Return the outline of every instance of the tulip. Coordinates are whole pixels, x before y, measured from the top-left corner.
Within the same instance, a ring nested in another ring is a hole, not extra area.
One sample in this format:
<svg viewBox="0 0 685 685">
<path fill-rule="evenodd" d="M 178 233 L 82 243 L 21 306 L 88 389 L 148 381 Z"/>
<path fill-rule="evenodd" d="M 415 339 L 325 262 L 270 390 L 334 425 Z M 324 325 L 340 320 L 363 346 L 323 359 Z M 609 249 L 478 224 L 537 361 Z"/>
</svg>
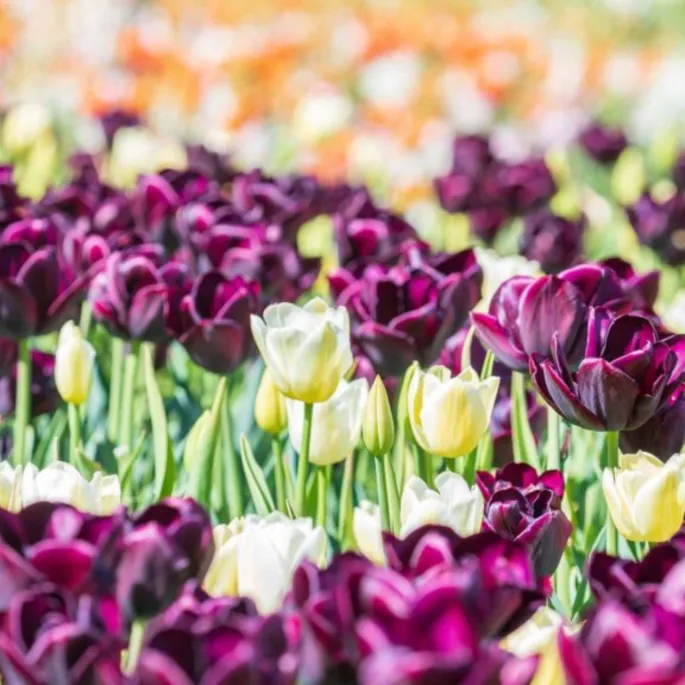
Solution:
<svg viewBox="0 0 685 685">
<path fill-rule="evenodd" d="M 30 415 L 34 418 L 41 415 L 54 412 L 60 402 L 60 397 L 55 386 L 55 356 L 38 350 L 30 350 L 31 375 L 30 396 Z M 3 344 L 7 347 L 11 347 L 11 362 L 9 368 L 5 367 L 0 376 L 0 416 L 7 417 L 15 414 L 18 373 L 17 372 L 17 345 L 15 341 L 7 340 Z"/>
<path fill-rule="evenodd" d="M 549 644 L 555 640 L 558 632 L 564 623 L 563 617 L 553 610 L 547 607 L 542 607 L 525 623 L 500 642 L 500 647 L 514 654 L 520 658 L 524 658 L 543 653 Z"/>
<path fill-rule="evenodd" d="M 51 114 L 44 106 L 34 103 L 24 103 L 9 110 L 5 116 L 2 126 L 2 144 L 6 151 L 13 156 L 24 154 L 43 137 L 51 131 Z"/>
<path fill-rule="evenodd" d="M 681 528 L 685 511 L 685 457 L 679 454 L 673 455 L 665 464 L 646 452 L 619 455 L 619 468 L 604 470 L 602 484 L 607 504 L 613 523 L 621 534 L 629 540 L 637 541 L 662 542 L 670 539 Z"/>
<path fill-rule="evenodd" d="M 495 293 L 504 282 L 515 276 L 536 277 L 540 275 L 540 267 L 538 263 L 517 255 L 501 256 L 492 250 L 477 247 L 473 249 L 477 260 L 483 271 L 483 279 L 482 302 L 488 305 Z"/>
<path fill-rule="evenodd" d="M 604 126 L 598 122 L 589 125 L 586 129 L 582 131 L 579 137 L 580 144 L 585 151 L 591 158 L 604 165 L 613 164 L 618 158 L 628 144 L 625 134 L 620 129 Z"/>
<path fill-rule="evenodd" d="M 121 494 L 119 479 L 116 475 L 103 476 L 100 472 L 96 472 L 90 481 L 86 480 L 73 465 L 63 462 L 54 462 L 40 470 L 33 464 L 26 464 L 22 472 L 19 467 L 15 472 L 15 478 L 20 479 L 20 500 L 23 507 L 38 501 L 64 502 L 90 513 L 103 515 L 112 513 L 120 506 Z"/>
<path fill-rule="evenodd" d="M 82 404 L 87 400 L 92 380 L 92 374 L 95 356 L 95 350 L 84 338 L 79 328 L 73 322 L 69 321 L 61 328 L 55 360 L 55 379 L 57 388 L 64 401 L 77 406 Z"/>
<path fill-rule="evenodd" d="M 310 462 L 322 467 L 342 461 L 350 455 L 360 440 L 364 413 L 368 396 L 368 383 L 364 378 L 349 382 L 341 380 L 335 392 L 328 400 L 314 405 L 312 426 L 308 455 Z M 301 453 L 304 412 L 304 404 L 288 398 L 286 404 L 290 440 L 296 452 Z"/>
<path fill-rule="evenodd" d="M 563 272 L 557 276 L 545 276 L 537 279 L 521 276 L 511 278 L 500 286 L 491 299 L 487 313 L 473 312 L 471 317 L 476 333 L 485 347 L 491 350 L 497 359 L 515 371 L 528 372 L 530 356 L 535 353 L 548 358 L 552 355 L 553 337 L 556 333 L 561 348 L 572 363 L 577 363 L 582 355 L 588 306 L 612 306 L 622 300 L 623 292 L 614 271 L 594 265 L 582 265 Z"/>
<path fill-rule="evenodd" d="M 363 555 L 375 564 L 382 565 L 386 562 L 383 549 L 382 532 L 382 519 L 380 506 L 363 499 L 354 510 L 353 515 L 352 528 L 356 546 Z"/>
<path fill-rule="evenodd" d="M 428 372 L 417 371 L 412 378 L 408 395 L 408 412 L 410 425 L 415 439 L 424 450 L 435 456 L 451 458 L 467 455 L 476 447 L 488 426 L 499 386 L 499 379 L 494 377 L 481 381 L 473 369 L 468 368 L 453 379 L 449 370 L 444 367 L 434 367 Z"/>
<path fill-rule="evenodd" d="M 302 307 L 287 303 L 272 305 L 265 310 L 263 320 L 259 317 L 251 315 L 251 325 L 254 339 L 278 389 L 288 398 L 310 404 L 324 402 L 334 394 L 341 380 L 351 366 L 353 361 L 350 343 L 350 330 L 348 313 L 342 306 L 332 310 L 321 298 L 315 298 Z"/>
<path fill-rule="evenodd" d="M 584 216 L 576 220 L 572 220 L 555 214 L 546 209 L 541 209 L 526 216 L 524 220 L 524 229 L 520 239 L 520 251 L 528 259 L 537 262 L 545 273 L 557 273 L 572 266 L 580 257 L 582 250 L 582 238 L 586 225 L 586 221 Z"/>
<path fill-rule="evenodd" d="M 256 396 L 254 409 L 255 421 L 260 428 L 265 432 L 273 436 L 278 436 L 284 430 L 287 425 L 287 417 L 286 404 L 284 399 L 274 382 L 270 372 L 268 368 L 264 370 Z"/>
<path fill-rule="evenodd" d="M 13 468 L 8 462 L 4 461 L 0 463 L 0 508 L 15 512 L 21 509 L 21 485 L 22 467 Z"/>
<path fill-rule="evenodd" d="M 0 165 L 0 225 L 5 226 L 21 218 L 27 199 L 19 194 L 14 178 L 14 171 L 12 165 Z"/>
<path fill-rule="evenodd" d="M 277 610 L 290 586 L 293 573 L 302 560 L 308 559 L 319 565 L 324 564 L 326 551 L 326 536 L 322 527 L 315 527 L 311 519 L 290 519 L 277 511 L 264 518 L 251 515 L 233 521 L 228 525 L 218 525 L 214 531 L 216 553 L 204 581 L 204 588 L 213 595 L 246 596 L 255 602 L 260 612 L 265 614 Z"/>
<path fill-rule="evenodd" d="M 555 193 L 557 189 L 554 179 L 544 160 L 540 158 L 532 157 L 516 163 L 499 163 L 489 172 L 485 194 L 489 198 L 493 198 L 504 206 L 512 215 L 523 215 L 544 205 Z"/>
<path fill-rule="evenodd" d="M 659 293 L 660 271 L 656 270 L 638 274 L 630 263 L 618 257 L 603 259 L 599 265 L 612 269 L 618 277 L 624 294 L 634 306 L 636 310 L 641 311 L 646 315 L 651 313 Z"/>
<path fill-rule="evenodd" d="M 370 391 L 363 416 L 362 427 L 362 434 L 365 446 L 375 457 L 382 458 L 390 452 L 394 443 L 395 435 L 394 423 L 392 410 L 386 389 L 380 376 L 376 376 Z"/>
<path fill-rule="evenodd" d="M 656 330 L 646 318 L 635 315 L 622 315 L 610 322 L 604 335 L 601 330 L 604 326 L 602 317 L 594 311 L 590 318 L 585 357 L 576 372 L 571 372 L 558 336 L 552 359 L 545 359 L 537 353 L 531 357 L 531 373 L 535 386 L 552 408 L 571 423 L 596 431 L 630 431 L 640 427 L 660 409 L 684 375 L 675 352 L 670 350 L 667 342 L 659 342 Z"/>
<path fill-rule="evenodd" d="M 141 117 L 134 112 L 123 109 L 116 108 L 107 111 L 99 116 L 99 121 L 106 140 L 107 149 L 111 149 L 114 138 L 119 129 L 137 127 L 142 123 Z"/>
</svg>

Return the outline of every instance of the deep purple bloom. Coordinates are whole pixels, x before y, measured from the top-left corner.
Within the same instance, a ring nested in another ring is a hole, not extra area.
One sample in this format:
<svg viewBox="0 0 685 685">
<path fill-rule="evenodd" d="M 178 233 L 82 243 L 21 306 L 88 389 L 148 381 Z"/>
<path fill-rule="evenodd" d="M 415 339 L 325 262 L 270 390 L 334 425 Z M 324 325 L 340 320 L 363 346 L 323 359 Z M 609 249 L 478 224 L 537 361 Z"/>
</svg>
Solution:
<svg viewBox="0 0 685 685">
<path fill-rule="evenodd" d="M 676 159 L 671 173 L 671 177 L 675 185 L 679 192 L 685 191 L 685 151 L 680 150 Z"/>
<path fill-rule="evenodd" d="M 505 209 L 496 207 L 483 208 L 471 211 L 469 215 L 470 228 L 473 234 L 482 240 L 487 245 L 491 245 L 494 241 L 500 230 L 505 224 L 510 217 L 509 213 Z"/>
<path fill-rule="evenodd" d="M 20 196 L 13 178 L 13 168 L 8 165 L 0 165 L 0 229 L 6 225 L 21 218 L 24 212 L 27 203 L 26 199 Z"/>
<path fill-rule="evenodd" d="M 107 111 L 100 115 L 100 123 L 105 137 L 107 148 L 111 149 L 116 133 L 123 128 L 132 128 L 141 125 L 142 119 L 137 113 L 127 110 L 115 108 Z"/>
<path fill-rule="evenodd" d="M 347 307 L 351 314 L 353 342 L 370 361 L 381 375 L 400 376 L 413 361 L 418 359 L 422 365 L 428 365 L 436 360 L 446 340 L 462 326 L 470 310 L 479 299 L 482 274 L 471 249 L 450 255 L 439 255 L 426 259 L 418 259 L 407 266 L 398 265 L 394 267 L 370 266 L 366 268 L 361 279 L 352 282 L 338 295 L 337 302 Z M 341 274 L 331 276 L 332 282 Z"/>
<path fill-rule="evenodd" d="M 605 324 L 596 310 L 591 313 L 584 357 L 576 372 L 570 369 L 560 340 L 556 335 L 552 359 L 537 354 L 532 356 L 530 370 L 535 386 L 549 404 L 568 421 L 585 428 L 597 431 L 630 431 L 638 428 L 653 416 L 666 402 L 674 388 L 685 376 L 682 356 L 668 346 L 682 347 L 682 340 L 660 341 L 656 329 L 646 318 L 636 315 L 622 315 L 610 322 L 604 331 Z"/>
<path fill-rule="evenodd" d="M 656 200 L 648 193 L 644 193 L 636 203 L 626 209 L 627 216 L 640 242 L 653 250 L 665 264 L 677 267 L 685 262 L 685 196 L 677 194 L 662 202 Z"/>
<path fill-rule="evenodd" d="M 619 278 L 624 294 L 638 312 L 653 316 L 653 307 L 658 296 L 660 280 L 660 272 L 656 270 L 641 273 L 637 273 L 631 264 L 618 257 L 602 260 L 599 264 L 613 270 Z"/>
<path fill-rule="evenodd" d="M 579 142 L 581 146 L 590 157 L 602 164 L 611 164 L 615 162 L 628 144 L 627 138 L 621 129 L 605 126 L 595 121 L 580 133 Z"/>
<path fill-rule="evenodd" d="M 31 349 L 31 416 L 35 418 L 40 415 L 53 412 L 60 403 L 61 399 L 56 389 L 54 379 L 55 355 Z M 3 358 L 0 362 L 0 416 L 7 417 L 14 414 L 16 397 L 16 387 L 17 371 L 16 364 L 18 352 L 16 342 L 8 339 L 0 339 L 0 354 Z"/>
<path fill-rule="evenodd" d="M 190 293 L 173 303 L 170 313 L 170 324 L 179 340 L 195 363 L 214 373 L 225 375 L 236 369 L 245 359 L 252 348 L 252 337 L 250 331 L 250 315 L 258 310 L 259 285 L 255 282 L 249 282 L 240 277 L 229 279 L 217 271 L 210 271 L 197 278 Z"/>
<path fill-rule="evenodd" d="M 549 209 L 542 209 L 526 216 L 524 220 L 524 229 L 520 239 L 520 252 L 528 259 L 538 262 L 545 273 L 557 273 L 572 266 L 579 258 L 582 252 L 582 239 L 586 224 L 585 216 L 574 220 L 553 214 Z"/>
<path fill-rule="evenodd" d="M 486 502 L 485 506 L 484 529 L 493 531 L 505 539 L 516 541 L 530 550 L 537 577 L 542 578 L 553 574 L 560 560 L 572 530 L 571 523 L 561 509 L 561 502 L 564 491 L 564 481 L 560 471 L 547 471 L 540 475 L 529 465 L 510 463 L 495 473 L 481 472 L 477 473 L 477 482 Z"/>
<path fill-rule="evenodd" d="M 219 153 L 209 149 L 201 144 L 193 144 L 191 145 L 186 145 L 186 150 L 189 169 L 199 172 L 208 178 L 222 185 L 231 181 L 237 176 L 238 172 L 232 164 L 229 155 Z"/>
<path fill-rule="evenodd" d="M 517 216 L 525 214 L 542 206 L 555 194 L 557 187 L 551 172 L 542 158 L 531 157 L 516 163 L 507 163 L 501 162 L 492 169 L 486 181 L 486 198 L 497 198 L 511 214 Z"/>
<path fill-rule="evenodd" d="M 19 243 L 24 243 L 33 248 L 34 250 L 46 247 L 55 247 L 59 246 L 62 238 L 59 228 L 48 218 L 41 218 L 27 217 L 8 224 L 0 235 L 0 243 L 4 244 Z"/>
<path fill-rule="evenodd" d="M 614 271 L 594 265 L 582 265 L 563 272 L 556 276 L 545 276 L 537 279 L 527 276 L 514 276 L 500 286 L 493 296 L 487 313 L 473 312 L 471 320 L 482 343 L 493 352 L 496 358 L 513 370 L 524 372 L 528 370 L 528 360 L 533 353 L 548 357 L 552 354 L 553 335 L 557 336 L 561 348 L 572 363 L 580 361 L 583 350 L 588 308 L 592 306 L 617 305 L 625 296 Z"/>
<path fill-rule="evenodd" d="M 185 268 L 177 262 L 168 262 L 159 268 L 147 255 L 114 253 L 107 260 L 104 270 L 96 276 L 90 288 L 89 297 L 95 319 L 103 324 L 113 335 L 126 339 L 141 340 L 159 343 L 169 339 L 168 324 L 172 303 L 190 288 Z"/>
</svg>

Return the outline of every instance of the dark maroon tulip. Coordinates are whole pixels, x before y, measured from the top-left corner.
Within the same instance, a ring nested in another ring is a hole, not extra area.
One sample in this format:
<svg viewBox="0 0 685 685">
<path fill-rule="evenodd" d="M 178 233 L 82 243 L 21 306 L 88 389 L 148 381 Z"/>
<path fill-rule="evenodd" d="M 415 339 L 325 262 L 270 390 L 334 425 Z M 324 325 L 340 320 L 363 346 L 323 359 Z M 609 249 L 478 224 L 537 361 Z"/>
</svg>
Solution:
<svg viewBox="0 0 685 685">
<path fill-rule="evenodd" d="M 8 165 L 0 165 L 0 229 L 11 222 L 18 220 L 22 217 L 27 204 L 27 200 L 19 195 L 16 185 L 13 178 L 13 168 Z"/>
<path fill-rule="evenodd" d="M 685 262 L 685 197 L 679 193 L 664 201 L 660 202 L 654 199 L 649 193 L 644 193 L 636 203 L 626 209 L 627 216 L 640 242 L 653 250 L 664 263 L 673 266 L 679 266 Z"/>
<path fill-rule="evenodd" d="M 463 325 L 470 310 L 479 299 L 482 274 L 471 249 L 451 255 L 440 255 L 424 260 L 414 261 L 408 266 L 385 267 L 372 265 L 366 268 L 361 279 L 350 283 L 337 298 L 338 303 L 347 306 L 352 320 L 352 341 L 370 361 L 381 375 L 400 376 L 415 359 L 425 366 L 436 360 L 446 340 Z"/>
<path fill-rule="evenodd" d="M 513 370 L 524 372 L 528 370 L 529 359 L 534 353 L 548 358 L 552 353 L 553 335 L 557 336 L 561 347 L 571 363 L 576 364 L 582 357 L 588 307 L 606 305 L 613 308 L 624 302 L 622 288 L 614 271 L 595 265 L 581 265 L 558 274 L 536 278 L 525 276 L 515 276 L 503 283 L 494 294 L 487 313 L 473 312 L 471 317 L 476 333 L 485 347 L 490 349 L 498 360 Z"/>
<path fill-rule="evenodd" d="M 526 216 L 524 220 L 524 229 L 520 239 L 520 251 L 527 259 L 538 262 L 545 273 L 557 273 L 572 266 L 579 258 L 582 252 L 582 239 L 586 225 L 586 221 L 584 216 L 574 220 L 553 214 L 549 209 L 541 209 Z"/>
<path fill-rule="evenodd" d="M 527 547 L 530 551 L 537 576 L 542 578 L 552 575 L 560 560 L 572 530 L 571 523 L 560 508 L 565 485 L 560 471 L 547 471 L 539 476 L 533 467 L 523 464 L 510 463 L 495 473 L 481 472 L 477 474 L 478 485 L 485 499 L 484 530 L 491 530 L 507 540 L 512 540 Z"/>
<path fill-rule="evenodd" d="M 557 189 L 556 184 L 543 158 L 532 157 L 517 163 L 501 163 L 497 165 L 489 172 L 490 176 L 486 182 L 486 197 L 495 198 L 513 215 L 523 215 L 544 205 L 555 193 Z"/>
<path fill-rule="evenodd" d="M 625 295 L 633 305 L 636 310 L 649 314 L 653 313 L 653 307 L 659 294 L 660 272 L 656 270 L 643 273 L 637 273 L 631 264 L 618 257 L 614 257 L 603 260 L 598 263 L 613 270 L 618 277 Z"/>
<path fill-rule="evenodd" d="M 186 145 L 186 150 L 189 168 L 202 174 L 208 178 L 222 185 L 227 183 L 234 179 L 238 173 L 232 163 L 229 155 L 219 153 L 209 149 L 201 144 L 193 144 L 191 145 Z"/>
<path fill-rule="evenodd" d="M 66 321 L 78 317 L 80 306 L 88 286 L 87 276 L 76 277 L 72 271 L 63 261 L 54 246 L 34 249 L 25 242 L 0 244 L 0 336 L 16 339 L 38 336 L 59 330 Z"/>
<path fill-rule="evenodd" d="M 211 271 L 199 276 L 190 293 L 172 308 L 171 324 L 179 340 L 195 363 L 214 373 L 225 375 L 236 369 L 245 359 L 252 348 L 252 337 L 250 331 L 250 315 L 258 309 L 259 285 L 239 277 L 229 279 L 217 271 Z"/>
<path fill-rule="evenodd" d="M 172 303 L 190 289 L 185 267 L 174 261 L 159 267 L 147 256 L 135 253 L 127 255 L 114 253 L 107 260 L 103 271 L 96 276 L 90 288 L 89 298 L 95 319 L 102 323 L 111 334 L 122 338 L 160 343 L 169 339 L 168 322 Z"/>
<path fill-rule="evenodd" d="M 19 243 L 24 243 L 35 250 L 46 247 L 55 247 L 59 245 L 61 241 L 60 232 L 58 228 L 53 222 L 46 218 L 33 218 L 27 217 L 7 225 L 0 235 L 0 243 L 4 244 Z"/>
<path fill-rule="evenodd" d="M 681 150 L 676 159 L 671 173 L 671 177 L 678 191 L 681 192 L 685 189 L 685 152 Z"/>
<path fill-rule="evenodd" d="M 605 126 L 596 121 L 582 131 L 579 137 L 579 143 L 586 153 L 593 159 L 602 164 L 613 164 L 618 158 L 628 144 L 627 138 L 621 129 Z"/>
<path fill-rule="evenodd" d="M 139 177 L 132 199 L 132 204 L 138 223 L 143 232 L 150 235 L 156 240 L 164 241 L 167 237 L 164 232 L 169 230 L 169 225 L 173 216 L 181 203 L 181 198 L 169 181 L 160 174 L 147 174 Z"/>
<path fill-rule="evenodd" d="M 671 395 L 661 409 L 637 429 L 630 431 L 622 431 L 620 435 L 620 447 L 623 452 L 633 454 L 641 450 L 648 452 L 664 461 L 674 454 L 680 453 L 685 443 L 685 397 L 683 386 L 679 386 Z"/>
<path fill-rule="evenodd" d="M 352 195 L 343 205 L 338 213 L 333 216 L 333 224 L 339 264 L 355 276 L 361 276 L 364 267 L 370 263 L 379 264 L 393 264 L 399 259 L 403 241 L 417 237 L 413 227 L 398 215 L 376 206 L 366 190 L 362 190 Z"/>
<path fill-rule="evenodd" d="M 55 355 L 31 349 L 31 398 L 30 405 L 32 418 L 52 412 L 60 405 L 61 399 L 56 389 L 54 379 Z M 3 372 L 0 376 L 0 416 L 4 417 L 13 416 L 15 408 L 17 368 L 16 370 L 17 349 L 16 342 L 2 338 L 0 345 L 2 349 L 0 354 L 4 355 L 11 352 L 13 361 L 10 368 L 3 367 Z M 3 364 L 7 359 L 3 359 Z"/>
<path fill-rule="evenodd" d="M 107 111 L 100 115 L 99 118 L 103 133 L 105 137 L 107 148 L 111 149 L 113 141 L 118 131 L 124 128 L 132 128 L 140 126 L 143 123 L 141 118 L 137 113 L 123 109 L 116 108 Z"/>
<path fill-rule="evenodd" d="M 577 371 L 571 371 L 558 337 L 551 360 L 536 354 L 532 356 L 530 371 L 535 386 L 549 404 L 568 421 L 585 428 L 597 431 L 630 431 L 639 428 L 665 404 L 676 385 L 685 377 L 681 354 L 670 348 L 668 342 L 660 342 L 657 331 L 648 319 L 637 315 L 622 315 L 610 322 L 604 334 L 601 330 L 600 316 L 594 310 L 591 314 L 584 358 Z M 682 347 L 682 341 L 678 336 L 670 345 Z"/>
<path fill-rule="evenodd" d="M 472 233 L 482 240 L 487 245 L 491 245 L 510 217 L 509 212 L 502 208 L 494 207 L 488 207 L 480 209 L 474 210 L 469 213 L 469 223 Z"/>
<path fill-rule="evenodd" d="M 6 683 L 30 683 L 34 685 L 51 685 L 55 683 L 68 683 L 76 685 L 123 685 L 125 679 L 120 669 L 122 645 L 102 633 L 86 619 L 90 598 L 79 600 L 47 583 L 15 594 L 8 609 L 3 628 L 0 632 L 0 673 Z"/>
<path fill-rule="evenodd" d="M 112 251 L 106 238 L 98 234 L 90 233 L 87 226 L 71 229 L 64 237 L 62 245 L 62 251 L 65 258 L 72 268 L 78 273 L 87 273 L 94 267 L 108 258 Z"/>
</svg>

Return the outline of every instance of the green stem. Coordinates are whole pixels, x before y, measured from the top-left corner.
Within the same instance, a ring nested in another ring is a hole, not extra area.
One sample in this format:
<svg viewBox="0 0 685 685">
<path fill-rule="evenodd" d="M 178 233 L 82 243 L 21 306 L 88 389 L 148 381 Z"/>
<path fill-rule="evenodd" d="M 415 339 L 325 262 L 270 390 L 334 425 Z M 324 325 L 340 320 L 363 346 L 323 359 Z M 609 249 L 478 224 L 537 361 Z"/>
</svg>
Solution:
<svg viewBox="0 0 685 685">
<path fill-rule="evenodd" d="M 70 463 L 75 466 L 79 463 L 79 455 L 78 453 L 81 446 L 81 422 L 79 409 L 76 405 L 69 403 L 68 408 L 69 431 L 70 437 Z"/>
<path fill-rule="evenodd" d="M 381 527 L 384 532 L 390 530 L 389 507 L 389 503 L 388 490 L 383 465 L 383 461 L 386 457 L 374 459 L 376 476 L 378 499 L 381 517 Z"/>
<path fill-rule="evenodd" d="M 111 344 L 111 372 L 107 431 L 108 437 L 111 443 L 115 443 L 118 437 L 119 421 L 121 402 L 122 378 L 124 354 L 124 341 L 113 336 Z"/>
<path fill-rule="evenodd" d="M 82 304 L 80 316 L 79 327 L 82 333 L 84 339 L 87 339 L 89 334 L 92 321 L 92 309 L 89 302 L 87 300 Z"/>
<path fill-rule="evenodd" d="M 338 534 L 338 540 L 342 548 L 345 549 L 345 543 L 353 537 L 350 529 L 353 515 L 353 492 L 354 470 L 354 454 L 352 454 L 345 460 L 343 478 L 341 489 L 339 507 Z"/>
<path fill-rule="evenodd" d="M 141 650 L 145 631 L 145 621 L 141 620 L 135 620 L 132 625 L 127 653 L 125 673 L 132 674 L 136 667 Z"/>
<path fill-rule="evenodd" d="M 306 505 L 307 483 L 309 459 L 309 453 L 313 419 L 313 404 L 309 403 L 305 403 L 302 436 L 298 463 L 297 484 L 295 510 L 298 516 L 306 516 Z"/>
<path fill-rule="evenodd" d="M 15 415 L 13 443 L 13 457 L 15 465 L 23 464 L 26 460 L 26 434 L 31 416 L 31 391 L 31 369 L 30 352 L 27 339 L 23 339 L 18 342 L 17 380 L 16 387 Z"/>
<path fill-rule="evenodd" d="M 606 445 L 607 467 L 612 469 L 618 467 L 619 447 L 619 432 L 616 431 L 606 432 Z M 607 526 L 606 549 L 607 553 L 613 556 L 618 556 L 618 532 L 610 515 L 607 518 Z"/>
<path fill-rule="evenodd" d="M 561 418 L 557 412 L 549 405 L 547 408 L 547 431 L 548 435 L 547 448 L 547 457 L 546 470 L 557 470 L 561 468 L 561 447 L 560 440 Z"/>
<path fill-rule="evenodd" d="M 285 467 L 282 450 L 282 446 L 278 437 L 272 437 L 272 450 L 274 461 L 274 467 L 276 494 L 276 504 L 279 511 L 286 513 L 286 496 L 285 473 Z"/>
<path fill-rule="evenodd" d="M 225 396 L 221 418 L 221 436 L 224 461 L 223 465 L 226 488 L 226 496 L 230 518 L 234 519 L 243 515 L 245 510 L 243 481 L 242 480 L 242 469 L 236 452 L 230 399 L 231 391 L 231 379 L 227 376 Z"/>
<path fill-rule="evenodd" d="M 327 503 L 329 482 L 329 478 L 331 470 L 331 466 L 316 466 L 316 473 L 317 501 L 316 524 L 326 529 L 327 517 Z"/>
<path fill-rule="evenodd" d="M 129 350 L 126 353 L 124 361 L 124 374 L 121 392 L 119 426 L 118 441 L 119 445 L 125 445 L 129 450 L 133 450 L 134 401 L 138 369 L 138 354 L 140 346 L 138 342 L 131 342 Z"/>
<path fill-rule="evenodd" d="M 385 454 L 382 459 L 385 475 L 385 482 L 388 500 L 388 510 L 390 530 L 395 534 L 399 533 L 400 521 L 400 501 L 396 476 L 393 465 L 393 454 Z"/>
<path fill-rule="evenodd" d="M 475 484 L 475 478 L 478 454 L 478 448 L 474 448 L 466 457 L 466 462 L 464 468 L 463 476 L 466 481 L 469 485 Z"/>
</svg>

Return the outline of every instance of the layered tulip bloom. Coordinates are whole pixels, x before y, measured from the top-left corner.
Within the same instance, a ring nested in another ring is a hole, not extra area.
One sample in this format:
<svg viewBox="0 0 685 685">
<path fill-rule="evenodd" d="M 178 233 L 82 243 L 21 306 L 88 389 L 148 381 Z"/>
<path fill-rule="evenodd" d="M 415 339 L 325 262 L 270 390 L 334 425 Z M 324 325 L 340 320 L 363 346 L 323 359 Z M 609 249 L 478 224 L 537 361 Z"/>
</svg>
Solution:
<svg viewBox="0 0 685 685">
<path fill-rule="evenodd" d="M 204 587 L 211 595 L 246 596 L 253 600 L 261 613 L 269 613 L 278 609 L 290 585 L 293 572 L 303 560 L 308 559 L 318 565 L 325 563 L 327 540 L 324 528 L 314 526 L 311 519 L 290 519 L 277 511 L 263 518 L 251 515 L 226 525 L 218 525 L 214 530 L 216 553 L 204 581 Z"/>
<path fill-rule="evenodd" d="M 349 317 L 344 307 L 330 308 L 321 298 L 315 298 L 302 307 L 287 302 L 266 307 L 263 318 L 251 315 L 251 328 L 257 346 L 279 390 L 288 398 L 307 403 L 323 402 L 330 398 L 338 387 L 340 381 L 352 365 L 353 359 L 351 350 Z"/>
<path fill-rule="evenodd" d="M 487 313 L 475 312 L 470 315 L 477 334 L 484 346 L 492 351 L 496 358 L 514 371 L 528 372 L 530 356 L 536 354 L 546 357 L 552 356 L 553 336 L 557 337 L 559 346 L 572 364 L 578 362 L 582 355 L 589 307 L 618 304 L 625 297 L 614 271 L 595 265 L 582 265 L 563 272 L 558 275 L 535 278 L 523 276 L 512 277 L 501 285 L 491 299 Z"/>
<path fill-rule="evenodd" d="M 627 539 L 636 541 L 661 542 L 669 540 L 681 527 L 685 513 L 685 456 L 680 454 L 673 455 L 665 464 L 645 451 L 635 454 L 620 454 L 618 468 L 604 470 L 602 484 L 609 512 L 616 528 Z"/>
<path fill-rule="evenodd" d="M 417 369 L 411 380 L 408 396 L 408 417 L 415 440 L 429 454 L 446 458 L 465 456 L 475 448 L 488 427 L 499 385 L 499 378 L 491 377 L 482 381 L 470 366 L 454 378 L 446 367 L 434 367 L 426 373 Z"/>
<path fill-rule="evenodd" d="M 542 209 L 526 216 L 524 220 L 524 227 L 519 246 L 521 254 L 530 260 L 537 262 L 545 273 L 557 273 L 572 266 L 580 257 L 582 250 L 582 239 L 586 223 L 584 215 L 575 220 L 553 214 L 549 209 Z"/>
<path fill-rule="evenodd" d="M 611 164 L 615 162 L 623 151 L 628 145 L 627 139 L 623 131 L 618 128 L 606 126 L 598 122 L 593 122 L 582 131 L 578 139 L 581 146 L 590 157 L 601 164 Z"/>
<path fill-rule="evenodd" d="M 639 315 L 623 315 L 607 323 L 596 310 L 590 317 L 584 358 L 576 371 L 571 371 L 560 337 L 554 336 L 555 344 L 551 360 L 538 353 L 532 356 L 530 366 L 533 383 L 551 407 L 571 423 L 596 431 L 630 431 L 640 427 L 662 407 L 672 391 L 685 375 L 685 370 L 675 351 L 669 348 L 668 339 L 662 342 L 650 321 Z M 681 348 L 682 340 L 672 340 L 673 347 Z"/>
<path fill-rule="evenodd" d="M 314 405 L 312 426 L 309 447 L 309 459 L 311 463 L 322 466 L 338 463 L 349 457 L 360 440 L 364 415 L 369 391 L 368 382 L 364 379 L 357 379 L 350 382 L 341 380 L 334 394 L 327 400 Z M 304 403 L 287 398 L 286 403 L 289 436 L 296 453 L 301 451 L 304 414 Z"/>
<path fill-rule="evenodd" d="M 73 322 L 69 321 L 61 328 L 55 360 L 55 380 L 57 388 L 62 398 L 69 404 L 80 405 L 86 401 L 90 390 L 92 379 L 95 351 L 91 344 L 84 339 L 80 329 Z"/>
</svg>

